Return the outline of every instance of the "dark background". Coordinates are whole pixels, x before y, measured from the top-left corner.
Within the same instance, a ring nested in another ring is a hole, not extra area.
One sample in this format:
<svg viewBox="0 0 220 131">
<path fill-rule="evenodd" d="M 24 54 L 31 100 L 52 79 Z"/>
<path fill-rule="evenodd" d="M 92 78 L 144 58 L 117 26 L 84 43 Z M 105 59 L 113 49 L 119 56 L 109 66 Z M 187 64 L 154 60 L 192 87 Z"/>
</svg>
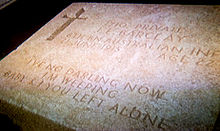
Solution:
<svg viewBox="0 0 220 131">
<path fill-rule="evenodd" d="M 57 0 L 50 1 L 42 0 L 17 0 L 17 1 L 8 6 L 0 11 L 0 60 L 8 54 L 15 49 L 24 41 L 28 38 L 38 30 L 50 20 L 59 13 L 65 8 L 69 5 L 74 2 L 87 2 L 85 1 Z M 117 3 L 130 3 L 161 4 L 175 4 L 196 5 L 215 5 L 220 3 L 216 1 L 206 0 L 208 1 L 200 0 L 174 0 L 170 1 L 166 0 L 148 0 L 144 2 L 142 1 L 129 2 L 111 1 L 89 1 L 92 2 Z M 19 130 L 21 129 L 18 126 L 13 124 L 13 121 L 9 119 L 6 115 L 0 114 L 0 129 L 4 129 L 5 126 L 6 129 Z M 219 117 L 215 126 L 215 130 L 220 130 Z"/>
</svg>

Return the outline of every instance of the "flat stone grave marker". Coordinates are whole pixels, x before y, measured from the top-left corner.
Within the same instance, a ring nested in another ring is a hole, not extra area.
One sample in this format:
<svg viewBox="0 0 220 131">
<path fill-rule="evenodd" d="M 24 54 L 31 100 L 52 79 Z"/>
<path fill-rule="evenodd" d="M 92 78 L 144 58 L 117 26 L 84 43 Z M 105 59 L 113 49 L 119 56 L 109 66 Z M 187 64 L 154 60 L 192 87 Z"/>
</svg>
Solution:
<svg viewBox="0 0 220 131">
<path fill-rule="evenodd" d="M 0 61 L 0 88 L 1 112 L 6 114 L 25 130 L 33 129 L 38 130 L 48 129 L 53 130 L 57 129 L 68 130 L 170 130 L 212 130 L 219 114 L 220 72 L 220 6 L 182 5 L 108 4 L 96 3 L 73 3 L 50 21 L 15 50 Z"/>
</svg>

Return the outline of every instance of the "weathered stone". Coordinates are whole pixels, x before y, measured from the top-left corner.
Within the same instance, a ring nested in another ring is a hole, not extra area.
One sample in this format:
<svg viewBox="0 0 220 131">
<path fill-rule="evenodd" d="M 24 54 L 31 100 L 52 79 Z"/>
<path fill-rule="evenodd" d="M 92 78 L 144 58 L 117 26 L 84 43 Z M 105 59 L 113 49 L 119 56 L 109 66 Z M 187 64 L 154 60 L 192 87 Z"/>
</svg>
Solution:
<svg viewBox="0 0 220 131">
<path fill-rule="evenodd" d="M 18 117 L 14 117 L 16 123 L 24 129 L 60 129 L 67 130 L 71 129 L 116 130 L 127 130 L 131 129 L 146 130 L 176 130 L 180 129 L 203 130 L 212 130 L 219 113 L 220 65 L 220 6 L 150 5 L 78 3 L 74 3 L 64 10 L 0 62 L 0 91 L 1 107 L 1 112 L 7 113 L 11 119 L 16 112 Z M 12 107 L 18 107 L 15 111 L 10 111 Z M 40 123 L 30 122 L 34 120 Z M 26 114 L 23 118 L 21 114 Z"/>
</svg>

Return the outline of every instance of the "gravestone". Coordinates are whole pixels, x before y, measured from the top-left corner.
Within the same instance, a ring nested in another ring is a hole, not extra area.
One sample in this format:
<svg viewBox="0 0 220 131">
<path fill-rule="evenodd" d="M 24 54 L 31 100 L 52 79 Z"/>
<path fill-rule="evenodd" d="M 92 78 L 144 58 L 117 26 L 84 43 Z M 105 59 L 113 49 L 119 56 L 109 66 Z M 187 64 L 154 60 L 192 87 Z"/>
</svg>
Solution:
<svg viewBox="0 0 220 131">
<path fill-rule="evenodd" d="M 219 114 L 220 70 L 220 7 L 216 6 L 165 5 L 122 4 L 73 3 L 50 21 L 15 50 L 0 61 L 0 88 L 1 112 L 6 114 L 24 130 L 42 130 L 46 129 L 53 130 L 81 130 L 85 129 L 92 130 L 204 130 L 212 130 Z"/>
</svg>

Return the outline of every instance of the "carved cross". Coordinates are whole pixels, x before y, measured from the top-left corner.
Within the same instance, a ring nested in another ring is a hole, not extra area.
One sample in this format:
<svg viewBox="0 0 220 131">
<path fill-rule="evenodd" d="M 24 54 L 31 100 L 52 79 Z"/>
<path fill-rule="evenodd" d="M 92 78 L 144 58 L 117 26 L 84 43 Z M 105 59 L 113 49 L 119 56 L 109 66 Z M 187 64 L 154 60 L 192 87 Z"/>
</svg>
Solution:
<svg viewBox="0 0 220 131">
<path fill-rule="evenodd" d="M 75 17 L 71 18 L 66 15 L 63 16 L 63 18 L 68 18 L 68 20 L 61 26 L 54 31 L 47 39 L 47 40 L 51 41 L 52 40 L 60 33 L 68 26 L 75 20 L 78 19 L 84 19 L 84 20 L 88 18 L 79 18 L 80 15 L 86 11 L 82 8 L 75 14 Z"/>
</svg>

